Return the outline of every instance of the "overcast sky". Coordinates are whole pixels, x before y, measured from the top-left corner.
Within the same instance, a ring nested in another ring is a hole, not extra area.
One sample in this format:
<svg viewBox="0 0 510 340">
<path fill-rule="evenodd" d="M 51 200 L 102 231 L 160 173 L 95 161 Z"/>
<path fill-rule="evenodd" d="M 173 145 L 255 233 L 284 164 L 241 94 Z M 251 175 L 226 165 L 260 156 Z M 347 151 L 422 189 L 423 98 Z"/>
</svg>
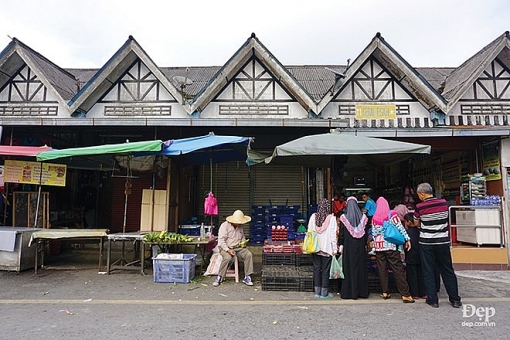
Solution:
<svg viewBox="0 0 510 340">
<path fill-rule="evenodd" d="M 234 0 L 143 0 L 0 0 L 0 51 L 7 46 L 11 37 L 15 37 L 60 66 L 66 68 L 100 68 L 121 47 L 131 34 L 158 66 L 222 66 L 254 32 L 260 40 L 283 65 L 314 65 L 345 64 L 347 59 L 355 59 L 378 32 L 405 59 L 414 67 L 437 66 L 456 67 L 510 28 L 510 5 L 508 0 L 401 0 L 258 0 L 254 1 Z"/>
</svg>

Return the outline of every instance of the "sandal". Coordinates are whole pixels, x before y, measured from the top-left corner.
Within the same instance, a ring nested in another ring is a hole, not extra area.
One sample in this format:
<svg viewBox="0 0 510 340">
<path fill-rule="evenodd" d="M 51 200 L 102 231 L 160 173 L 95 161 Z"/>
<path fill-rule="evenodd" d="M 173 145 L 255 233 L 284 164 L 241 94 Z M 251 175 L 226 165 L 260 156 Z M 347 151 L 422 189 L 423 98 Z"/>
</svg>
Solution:
<svg viewBox="0 0 510 340">
<path fill-rule="evenodd" d="M 385 300 L 392 298 L 390 297 L 392 296 L 388 293 L 382 293 L 380 296 Z"/>
<path fill-rule="evenodd" d="M 416 301 L 412 298 L 414 297 L 409 296 L 405 297 L 406 296 L 402 296 L 403 303 L 413 303 Z"/>
</svg>

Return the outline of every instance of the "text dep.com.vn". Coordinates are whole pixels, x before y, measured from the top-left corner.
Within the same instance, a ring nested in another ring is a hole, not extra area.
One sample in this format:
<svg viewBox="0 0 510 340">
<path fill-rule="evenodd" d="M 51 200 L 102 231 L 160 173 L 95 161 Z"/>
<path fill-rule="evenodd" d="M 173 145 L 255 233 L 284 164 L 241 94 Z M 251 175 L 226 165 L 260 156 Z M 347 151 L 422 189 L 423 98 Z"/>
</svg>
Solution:
<svg viewBox="0 0 510 340">
<path fill-rule="evenodd" d="M 464 321 L 460 324 L 463 326 L 470 327 L 492 327 L 496 326 L 496 323 L 489 320 L 496 314 L 495 307 L 477 307 L 471 304 L 463 304 L 462 310 L 462 314 L 463 318 L 477 318 L 479 321 Z"/>
</svg>

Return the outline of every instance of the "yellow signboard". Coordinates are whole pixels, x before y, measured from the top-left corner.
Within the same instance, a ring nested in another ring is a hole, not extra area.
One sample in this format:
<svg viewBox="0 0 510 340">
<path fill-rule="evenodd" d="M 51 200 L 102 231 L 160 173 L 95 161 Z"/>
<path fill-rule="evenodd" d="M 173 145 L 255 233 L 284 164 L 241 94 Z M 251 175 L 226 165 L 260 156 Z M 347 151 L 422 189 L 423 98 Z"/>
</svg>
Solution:
<svg viewBox="0 0 510 340">
<path fill-rule="evenodd" d="M 396 105 L 356 105 L 356 119 L 360 120 L 367 119 L 396 119 Z"/>
<path fill-rule="evenodd" d="M 4 167 L 4 182 L 28 184 L 56 186 L 65 186 L 66 182 L 67 165 L 23 161 L 9 160 L 5 160 Z"/>
</svg>

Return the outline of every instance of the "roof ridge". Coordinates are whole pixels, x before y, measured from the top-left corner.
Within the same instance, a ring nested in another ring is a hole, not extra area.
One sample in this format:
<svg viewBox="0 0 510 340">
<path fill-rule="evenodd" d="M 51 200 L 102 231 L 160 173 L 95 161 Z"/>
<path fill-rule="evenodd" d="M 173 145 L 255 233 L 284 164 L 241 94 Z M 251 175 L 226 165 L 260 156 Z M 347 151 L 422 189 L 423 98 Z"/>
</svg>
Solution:
<svg viewBox="0 0 510 340">
<path fill-rule="evenodd" d="M 25 44 L 15 37 L 11 38 L 15 43 L 20 45 L 22 47 L 29 50 L 32 53 L 39 58 L 48 63 L 59 70 L 76 80 L 76 78 L 69 72 L 65 69 L 56 64 L 49 59 L 44 56 L 27 45 Z"/>
</svg>

